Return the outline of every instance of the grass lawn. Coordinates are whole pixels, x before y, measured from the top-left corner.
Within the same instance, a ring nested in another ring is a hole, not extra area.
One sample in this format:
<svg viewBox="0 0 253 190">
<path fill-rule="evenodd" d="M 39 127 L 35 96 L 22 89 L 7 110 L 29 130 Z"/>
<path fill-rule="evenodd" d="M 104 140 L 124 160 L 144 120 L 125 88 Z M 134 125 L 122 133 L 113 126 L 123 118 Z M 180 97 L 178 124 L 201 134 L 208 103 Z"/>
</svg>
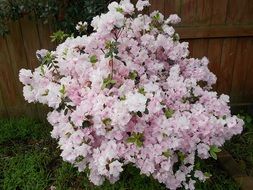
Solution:
<svg viewBox="0 0 253 190">
<path fill-rule="evenodd" d="M 121 178 L 116 184 L 112 185 L 107 182 L 101 187 L 96 187 L 88 181 L 86 174 L 84 172 L 80 173 L 69 164 L 62 161 L 60 156 L 60 152 L 55 141 L 51 139 L 50 134 L 51 127 L 36 121 L 25 118 L 19 119 L 0 119 L 0 190 L 39 190 L 50 189 L 51 186 L 55 186 L 57 190 L 118 190 L 162 190 L 166 188 L 153 179 L 139 174 L 139 170 L 130 165 L 126 167 L 124 172 L 122 173 Z M 246 117 L 244 113 L 244 119 L 248 119 L 244 135 L 233 138 L 232 142 L 226 143 L 225 147 L 236 159 L 247 171 L 249 175 L 253 175 L 253 131 L 251 127 L 252 121 L 250 121 L 251 116 Z M 211 160 L 202 161 L 200 166 L 213 175 L 205 184 L 197 184 L 196 190 L 239 190 L 238 186 L 221 168 L 215 160 Z"/>
</svg>

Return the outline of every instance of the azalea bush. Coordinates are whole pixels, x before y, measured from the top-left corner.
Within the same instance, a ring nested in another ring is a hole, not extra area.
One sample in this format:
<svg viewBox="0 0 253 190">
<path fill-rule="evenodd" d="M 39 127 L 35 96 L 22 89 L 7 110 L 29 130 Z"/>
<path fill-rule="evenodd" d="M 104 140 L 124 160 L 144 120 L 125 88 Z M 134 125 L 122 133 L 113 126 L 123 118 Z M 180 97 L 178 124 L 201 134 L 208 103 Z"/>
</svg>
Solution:
<svg viewBox="0 0 253 190">
<path fill-rule="evenodd" d="M 150 3 L 145 0 L 139 0 L 136 5 L 131 4 L 129 0 L 123 0 L 119 3 L 113 2 L 108 7 L 109 11 L 94 18 L 91 24 L 95 31 L 88 36 L 69 37 L 53 51 L 41 50 L 36 53 L 41 65 L 33 71 L 22 69 L 20 73 L 20 80 L 24 85 L 23 91 L 25 99 L 29 102 L 38 102 L 48 105 L 52 110 L 48 115 L 48 120 L 53 127 L 52 137 L 57 139 L 63 160 L 73 164 L 80 171 L 86 171 L 91 182 L 100 186 L 106 179 L 113 183 L 119 180 L 124 165 L 131 164 L 140 169 L 141 173 L 152 177 L 165 184 L 168 189 L 176 189 L 182 187 L 186 189 L 194 189 L 195 180 L 205 181 L 210 175 L 200 170 L 197 160 L 212 157 L 216 159 L 219 148 L 224 142 L 242 131 L 243 121 L 235 116 L 232 116 L 228 104 L 230 98 L 226 95 L 219 95 L 211 89 L 216 80 L 215 75 L 208 70 L 208 58 L 197 59 L 189 58 L 188 42 L 179 42 L 179 37 L 172 26 L 181 21 L 177 15 L 171 15 L 166 19 L 160 12 L 155 11 L 148 15 L 140 13 Z"/>
</svg>

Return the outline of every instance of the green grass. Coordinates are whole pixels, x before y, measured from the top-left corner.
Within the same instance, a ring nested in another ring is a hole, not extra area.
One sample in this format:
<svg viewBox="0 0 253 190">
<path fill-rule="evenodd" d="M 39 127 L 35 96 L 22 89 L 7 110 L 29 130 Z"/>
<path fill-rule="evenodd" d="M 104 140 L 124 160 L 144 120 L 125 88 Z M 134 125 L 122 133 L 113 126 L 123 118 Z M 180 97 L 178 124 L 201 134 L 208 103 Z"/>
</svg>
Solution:
<svg viewBox="0 0 253 190">
<path fill-rule="evenodd" d="M 22 118 L 20 119 L 16 119 L 6 120 L 4 119 L 0 120 L 0 144 L 5 143 L 12 141 L 17 141 L 22 140 L 22 141 L 38 139 L 42 139 L 42 138 L 47 136 L 48 132 L 48 126 L 45 131 L 45 126 L 38 122 L 27 118 Z"/>
<path fill-rule="evenodd" d="M 49 160 L 48 155 L 43 152 L 39 152 L 33 151 L 35 152 L 30 152 L 26 154 L 17 155 L 11 158 L 7 159 L 6 160 L 3 169 L 3 179 L 2 188 L 5 189 L 18 189 L 35 190 L 46 189 L 49 183 L 50 179 L 50 175 L 47 171 L 46 168 L 46 164 L 47 166 Z"/>
<path fill-rule="evenodd" d="M 62 161 L 60 157 L 60 152 L 55 141 L 51 139 L 50 134 L 51 127 L 36 121 L 25 118 L 19 119 L 0 119 L 0 190 L 41 190 L 48 189 L 52 186 L 55 186 L 57 190 L 138 190 L 165 190 L 165 187 L 152 178 L 139 174 L 139 170 L 130 165 L 126 166 L 119 181 L 112 185 L 107 180 L 102 186 L 97 187 L 90 183 L 87 176 L 84 172 L 79 173 L 76 169 L 69 164 Z M 205 171 L 207 171 L 213 175 L 206 183 L 198 183 L 195 189 L 202 190 L 239 190 L 238 186 L 220 167 L 216 161 L 211 160 L 201 161 L 201 167 Z M 252 159 L 253 153 L 253 133 L 252 129 L 248 125 L 243 135 L 233 138 L 232 142 L 227 143 L 225 147 L 233 154 L 238 161 L 244 160 L 246 167 L 253 165 Z"/>
</svg>

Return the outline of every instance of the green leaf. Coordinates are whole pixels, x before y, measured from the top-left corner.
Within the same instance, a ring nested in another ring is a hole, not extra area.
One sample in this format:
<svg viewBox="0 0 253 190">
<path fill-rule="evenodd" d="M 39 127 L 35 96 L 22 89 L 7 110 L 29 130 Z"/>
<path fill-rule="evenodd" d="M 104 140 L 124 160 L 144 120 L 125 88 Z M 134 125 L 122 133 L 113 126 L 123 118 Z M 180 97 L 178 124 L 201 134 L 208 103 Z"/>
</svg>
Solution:
<svg viewBox="0 0 253 190">
<path fill-rule="evenodd" d="M 40 70 L 43 76 L 45 75 L 45 72 L 44 65 L 40 65 Z"/>
<path fill-rule="evenodd" d="M 52 42 L 56 42 L 60 43 L 64 41 L 68 36 L 69 38 L 69 35 L 65 33 L 61 30 L 58 31 L 53 33 L 54 34 L 50 36 Z"/>
<path fill-rule="evenodd" d="M 111 125 L 112 120 L 110 118 L 106 118 L 102 120 L 103 124 L 106 126 L 107 126 Z"/>
<path fill-rule="evenodd" d="M 143 95 L 145 96 L 146 93 L 144 87 L 140 87 L 142 88 L 139 88 L 138 92 Z"/>
<path fill-rule="evenodd" d="M 60 88 L 60 92 L 63 96 L 66 92 L 65 85 L 62 85 L 61 90 Z"/>
<path fill-rule="evenodd" d="M 142 147 L 143 145 L 143 143 L 141 141 L 137 140 L 136 143 L 137 147 Z"/>
<path fill-rule="evenodd" d="M 119 98 L 122 102 L 123 101 L 126 100 L 126 96 L 125 95 Z"/>
<path fill-rule="evenodd" d="M 89 120 L 85 120 L 84 122 L 83 120 L 82 127 L 82 128 L 86 128 L 92 126 L 92 124 Z"/>
<path fill-rule="evenodd" d="M 95 64 L 98 60 L 96 55 L 92 55 L 91 57 L 90 55 L 90 62 L 93 64 Z"/>
<path fill-rule="evenodd" d="M 120 13 L 124 13 L 124 11 L 121 7 L 117 7 L 119 8 L 116 8 L 116 11 Z"/>
<path fill-rule="evenodd" d="M 180 39 L 180 37 L 178 33 L 174 33 L 173 37 L 173 41 L 179 41 Z"/>
<path fill-rule="evenodd" d="M 142 147 L 143 145 L 144 137 L 143 133 L 133 133 L 132 136 L 130 136 L 127 140 L 128 143 L 133 143 L 138 147 Z"/>
<path fill-rule="evenodd" d="M 109 74 L 107 78 L 105 78 L 103 82 L 102 89 L 106 89 L 105 88 L 111 89 L 116 83 L 116 81 L 111 78 L 113 77 Z"/>
<path fill-rule="evenodd" d="M 158 11 L 156 14 L 156 15 L 153 16 L 153 19 L 156 20 L 160 20 L 160 15 Z"/>
<path fill-rule="evenodd" d="M 212 174 L 208 172 L 206 172 L 205 171 L 204 176 L 209 178 L 212 177 Z"/>
<path fill-rule="evenodd" d="M 200 162 L 198 160 L 195 164 L 195 168 L 196 170 L 200 170 L 201 169 L 200 164 Z"/>
<path fill-rule="evenodd" d="M 162 155 L 168 158 L 171 156 L 171 152 L 168 150 L 164 152 L 163 151 Z"/>
<path fill-rule="evenodd" d="M 169 108 L 164 108 L 164 110 L 163 110 L 165 115 L 167 119 L 171 118 L 174 113 L 174 110 L 173 110 Z"/>
<path fill-rule="evenodd" d="M 46 65 L 50 68 L 49 69 L 53 66 L 53 62 L 55 59 L 54 55 L 50 52 L 46 52 L 48 53 L 42 58 L 41 63 L 42 65 Z"/>
<path fill-rule="evenodd" d="M 135 143 L 135 138 L 133 137 L 129 137 L 127 140 L 128 143 Z"/>
<path fill-rule="evenodd" d="M 252 122 L 252 117 L 250 115 L 246 115 L 245 119 L 245 123 L 249 123 L 248 124 Z"/>
<path fill-rule="evenodd" d="M 210 152 L 211 157 L 216 160 L 217 160 L 217 154 L 214 152 Z"/>
<path fill-rule="evenodd" d="M 178 156 L 180 161 L 183 162 L 185 158 L 185 156 L 182 152 L 178 152 Z"/>
<path fill-rule="evenodd" d="M 217 159 L 217 153 L 221 152 L 221 148 L 220 150 L 217 146 L 213 145 L 211 147 L 210 145 L 210 150 L 209 150 L 211 157 L 215 159 L 216 161 Z"/>
<path fill-rule="evenodd" d="M 210 151 L 217 152 L 215 153 L 221 152 L 221 148 L 220 150 L 217 146 L 214 145 L 210 147 Z"/>
<path fill-rule="evenodd" d="M 65 58 L 68 53 L 68 48 L 65 48 L 63 52 L 63 55 Z"/>
<path fill-rule="evenodd" d="M 105 44 L 105 49 L 108 49 L 109 50 L 105 55 L 106 58 L 109 57 L 113 58 L 115 54 L 116 55 L 119 53 L 118 48 L 117 46 L 121 43 L 114 41 L 107 41 Z"/>
<path fill-rule="evenodd" d="M 81 155 L 79 155 L 75 160 L 76 162 L 80 162 L 84 160 L 84 157 Z"/>
<path fill-rule="evenodd" d="M 131 80 L 135 80 L 138 76 L 138 72 L 137 71 L 133 71 L 129 73 L 129 77 Z"/>
</svg>

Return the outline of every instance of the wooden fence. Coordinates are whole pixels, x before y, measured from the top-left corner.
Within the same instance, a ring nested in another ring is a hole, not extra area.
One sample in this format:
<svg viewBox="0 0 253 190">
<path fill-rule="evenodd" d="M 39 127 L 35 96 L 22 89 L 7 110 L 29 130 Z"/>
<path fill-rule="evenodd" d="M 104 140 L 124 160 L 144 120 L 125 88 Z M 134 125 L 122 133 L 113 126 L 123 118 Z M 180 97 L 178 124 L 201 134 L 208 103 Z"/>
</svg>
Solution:
<svg viewBox="0 0 253 190">
<path fill-rule="evenodd" d="M 253 103 L 253 5 L 252 0 L 150 0 L 152 6 L 149 11 L 160 10 L 166 17 L 173 13 L 177 13 L 182 19 L 182 23 L 175 28 L 180 35 L 181 39 L 190 43 L 190 48 L 191 56 L 199 58 L 206 56 L 210 59 L 210 69 L 217 75 L 218 79 L 215 89 L 220 93 L 225 93 L 230 95 L 233 104 L 248 104 Z M 0 116 L 4 117 L 9 116 L 28 115 L 34 117 L 44 117 L 44 108 L 37 105 L 29 105 L 23 100 L 22 91 L 22 86 L 18 80 L 18 72 L 20 68 L 35 68 L 38 64 L 35 57 L 35 51 L 42 48 L 51 49 L 54 47 L 50 42 L 49 37 L 52 29 L 50 24 L 45 25 L 32 21 L 27 18 L 24 18 L 19 21 L 9 24 L 11 33 L 5 38 L 0 38 Z"/>
</svg>

